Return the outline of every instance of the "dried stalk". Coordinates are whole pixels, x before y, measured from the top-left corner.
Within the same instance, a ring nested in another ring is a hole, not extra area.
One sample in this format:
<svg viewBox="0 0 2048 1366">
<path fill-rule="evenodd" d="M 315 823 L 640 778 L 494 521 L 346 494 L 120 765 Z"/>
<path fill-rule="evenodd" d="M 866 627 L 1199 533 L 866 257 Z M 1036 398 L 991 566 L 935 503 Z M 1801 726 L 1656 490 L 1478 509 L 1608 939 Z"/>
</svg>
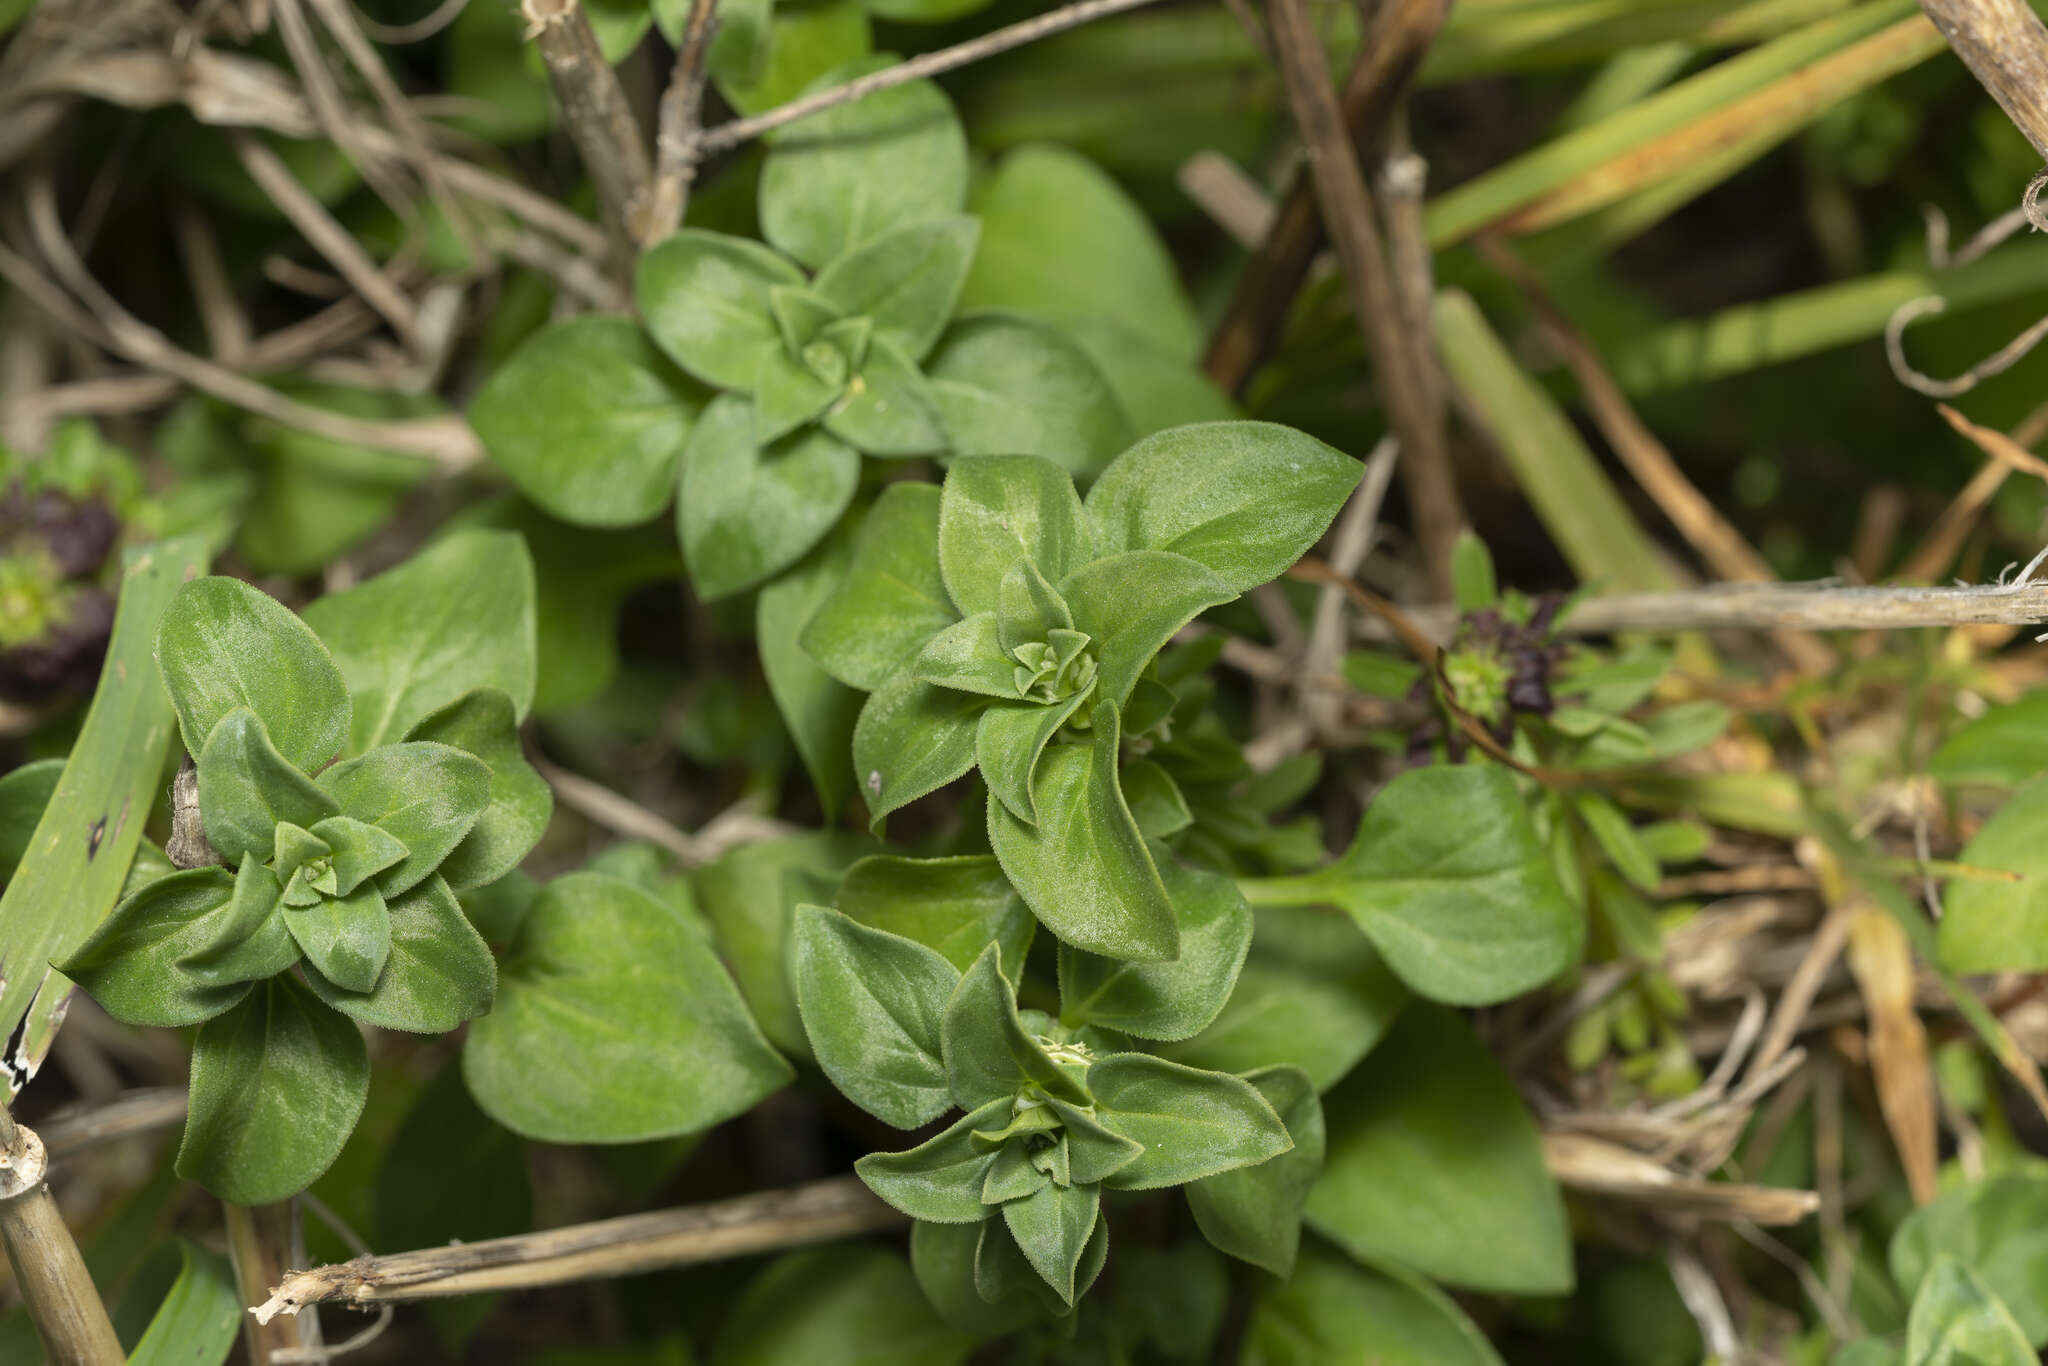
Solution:
<svg viewBox="0 0 2048 1366">
<path fill-rule="evenodd" d="M 145 1088 L 128 1091 L 90 1109 L 64 1111 L 46 1121 L 40 1131 L 48 1152 L 54 1159 L 122 1138 L 140 1135 L 181 1123 L 187 1111 L 187 1091 L 183 1086 Z"/>
<path fill-rule="evenodd" d="M 1210 378 L 1228 392 L 1237 393 L 1270 350 L 1325 238 L 1312 175 L 1305 167 L 1297 176 L 1264 241 L 1241 278 L 1224 317 L 1212 337 L 1202 365 Z M 1361 43 L 1359 56 L 1346 81 L 1342 96 L 1344 121 L 1356 145 L 1372 146 L 1441 27 L 1450 7 L 1446 0 L 1396 0 L 1381 6 Z"/>
<path fill-rule="evenodd" d="M 1554 630 L 1564 636 L 1598 636 L 1630 631 L 1665 633 L 1693 630 L 1781 630 L 1818 631 L 1938 628 L 1977 624 L 2023 626 L 2048 623 L 2048 580 L 2024 580 L 2011 583 L 1947 588 L 1842 586 L 1830 583 L 1718 584 L 1674 592 L 1621 594 L 1588 598 L 1576 604 Z M 1407 609 L 1408 618 L 1434 642 L 1448 642 L 1457 620 L 1457 610 L 1445 604 Z M 1362 640 L 1386 642 L 1397 638 L 1392 630 L 1367 618 L 1356 625 L 1355 634 Z"/>
<path fill-rule="evenodd" d="M 2048 162 L 2048 29 L 2024 0 L 1919 0 L 1919 7 L 2043 159 Z"/>
<path fill-rule="evenodd" d="M 681 227 L 699 159 L 697 148 L 708 51 L 717 27 L 716 0 L 692 0 L 669 83 L 659 104 L 654 173 L 648 199 L 637 216 L 636 236 L 643 249 L 661 241 Z"/>
<path fill-rule="evenodd" d="M 613 267 L 623 276 L 630 271 L 636 252 L 632 225 L 635 207 L 647 194 L 652 172 L 643 134 L 615 72 L 605 60 L 580 0 L 522 0 L 521 11 L 544 59 L 570 135 L 597 192 L 600 213 L 609 234 Z"/>
<path fill-rule="evenodd" d="M 126 1358 L 77 1247 L 58 1210 L 46 1182 L 48 1163 L 43 1143 L 34 1131 L 16 1125 L 4 1107 L 0 1107 L 0 1232 L 20 1293 L 54 1366 L 120 1366 Z"/>
<path fill-rule="evenodd" d="M 356 1304 L 528 1288 L 621 1275 L 814 1244 L 899 1226 L 908 1219 L 872 1195 L 857 1178 L 843 1175 L 777 1191 L 480 1242 L 365 1258 L 285 1276 L 253 1315 L 261 1324 L 318 1303 L 344 1300 Z"/>
<path fill-rule="evenodd" d="M 1407 322 L 1403 294 L 1392 274 L 1378 224 L 1378 214 L 1329 79 L 1323 50 L 1304 0 L 1274 0 L 1269 12 L 1276 47 L 1296 124 L 1305 143 L 1325 226 L 1333 236 L 1351 295 L 1351 302 L 1393 430 L 1400 441 L 1402 471 L 1429 587 L 1438 597 L 1449 591 L 1450 550 L 1465 521 L 1442 431 L 1440 393 L 1424 332 L 1418 332 Z"/>
<path fill-rule="evenodd" d="M 245 1302 L 256 1303 L 287 1275 L 291 1265 L 306 1261 L 300 1212 L 295 1199 L 262 1206 L 223 1204 L 229 1254 L 241 1296 Z M 252 1366 L 266 1366 L 276 1358 L 298 1359 L 302 1350 L 323 1344 L 318 1313 L 273 1322 L 272 1317 L 254 1314 L 244 1320 L 244 1340 Z"/>
</svg>

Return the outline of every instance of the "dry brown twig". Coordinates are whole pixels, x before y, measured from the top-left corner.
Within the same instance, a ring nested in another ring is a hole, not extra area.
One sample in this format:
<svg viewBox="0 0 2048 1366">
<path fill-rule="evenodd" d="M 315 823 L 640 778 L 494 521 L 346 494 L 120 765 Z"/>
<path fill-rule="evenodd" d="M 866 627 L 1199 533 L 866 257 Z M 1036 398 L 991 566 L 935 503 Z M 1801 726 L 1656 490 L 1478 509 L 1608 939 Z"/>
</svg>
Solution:
<svg viewBox="0 0 2048 1366">
<path fill-rule="evenodd" d="M 521 0 L 520 11 L 527 23 L 527 37 L 538 45 L 563 114 L 564 124 L 597 193 L 601 216 L 609 235 L 613 270 L 624 279 L 637 253 L 637 240 L 632 228 L 636 207 L 646 198 L 653 171 L 642 132 L 616 73 L 605 59 L 580 0 Z"/>
<path fill-rule="evenodd" d="M 639 213 L 638 236 L 643 249 L 674 233 L 682 224 L 699 160 L 697 147 L 709 49 L 717 30 L 716 0 L 692 0 L 672 71 L 659 105 L 654 172 L 647 201 Z"/>
<path fill-rule="evenodd" d="M 1426 328 L 1417 332 L 1407 314 L 1403 292 L 1390 266 L 1375 206 L 1328 72 L 1325 54 L 1303 0 L 1273 0 L 1269 13 L 1275 45 L 1298 131 L 1305 142 L 1323 222 L 1335 241 L 1351 297 L 1353 313 L 1371 359 L 1378 390 L 1401 448 L 1401 468 L 1428 584 L 1435 596 L 1449 593 L 1450 549 L 1465 522 L 1442 425 L 1442 405 Z"/>
</svg>

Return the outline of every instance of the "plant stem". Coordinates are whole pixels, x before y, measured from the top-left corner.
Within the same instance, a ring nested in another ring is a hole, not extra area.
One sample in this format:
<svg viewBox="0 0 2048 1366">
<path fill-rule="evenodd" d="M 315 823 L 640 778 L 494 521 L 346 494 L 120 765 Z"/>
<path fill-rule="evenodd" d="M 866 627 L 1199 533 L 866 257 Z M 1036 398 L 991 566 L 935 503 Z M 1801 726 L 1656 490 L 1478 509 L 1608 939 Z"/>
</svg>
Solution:
<svg viewBox="0 0 2048 1366">
<path fill-rule="evenodd" d="M 653 174 L 643 134 L 615 72 L 605 60 L 589 20 L 578 0 L 522 0 L 521 11 L 545 61 L 569 134 L 594 185 L 612 249 L 613 268 L 628 280 L 635 255 L 634 233 L 635 206 L 644 201 Z"/>
<path fill-rule="evenodd" d="M 77 1247 L 56 1206 L 46 1182 L 47 1160 L 41 1140 L 30 1130 L 16 1125 L 4 1107 L 0 1107 L 0 1232 L 21 1293 L 53 1366 L 119 1366 L 126 1358 Z"/>
<path fill-rule="evenodd" d="M 306 1262 L 297 1202 L 289 1200 L 268 1205 L 247 1206 L 223 1202 L 229 1252 L 241 1297 L 247 1305 L 259 1304 L 270 1292 L 270 1288 L 288 1277 L 292 1265 Z M 244 1338 L 251 1363 L 270 1363 L 274 1351 L 316 1346 L 322 1342 L 317 1314 L 274 1322 L 270 1317 L 251 1313 L 244 1325 Z"/>
<path fill-rule="evenodd" d="M 636 1273 L 835 1240 L 904 1224 L 907 1218 L 872 1195 L 856 1177 L 843 1176 L 706 1204 L 633 1215 L 541 1232 L 355 1260 L 280 1277 L 253 1316 L 262 1324 L 317 1303 L 344 1300 L 355 1304 L 529 1288 Z"/>
</svg>

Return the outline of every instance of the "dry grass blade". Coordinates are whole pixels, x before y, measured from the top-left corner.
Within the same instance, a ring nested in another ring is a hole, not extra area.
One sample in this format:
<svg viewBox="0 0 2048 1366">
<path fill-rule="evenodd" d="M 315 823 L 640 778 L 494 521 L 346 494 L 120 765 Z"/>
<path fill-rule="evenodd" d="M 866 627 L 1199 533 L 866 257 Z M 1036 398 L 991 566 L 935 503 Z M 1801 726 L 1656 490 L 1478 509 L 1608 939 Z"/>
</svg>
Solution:
<svg viewBox="0 0 2048 1366">
<path fill-rule="evenodd" d="M 1847 950 L 1849 966 L 1867 1006 L 1870 1022 L 1870 1061 L 1880 1107 L 1915 1201 L 1923 1205 L 1935 1197 L 1938 1172 L 1937 1110 L 1926 1033 L 1915 1009 L 1913 952 L 1905 931 L 1891 916 L 1874 906 L 1857 907 L 1850 925 Z"/>
<path fill-rule="evenodd" d="M 1543 1134 L 1544 1157 L 1553 1175 L 1566 1187 L 1647 1206 L 1663 1214 L 1726 1221 L 1740 1220 L 1765 1226 L 1797 1223 L 1820 1206 L 1815 1192 L 1708 1180 L 1679 1173 L 1625 1147 L 1583 1134 L 1551 1132 Z"/>
</svg>

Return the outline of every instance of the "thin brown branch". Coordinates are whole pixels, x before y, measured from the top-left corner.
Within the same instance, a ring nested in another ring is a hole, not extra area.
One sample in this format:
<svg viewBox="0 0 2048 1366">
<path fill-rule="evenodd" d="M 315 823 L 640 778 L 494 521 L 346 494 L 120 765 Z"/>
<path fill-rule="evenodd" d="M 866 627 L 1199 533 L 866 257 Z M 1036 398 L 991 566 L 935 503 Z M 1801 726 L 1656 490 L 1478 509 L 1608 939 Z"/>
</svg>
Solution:
<svg viewBox="0 0 2048 1366">
<path fill-rule="evenodd" d="M 314 29 L 299 0 L 274 0 L 278 32 L 303 86 L 305 97 L 321 132 L 360 167 L 366 181 L 393 210 L 403 216 L 410 205 L 410 191 L 390 161 L 372 156 L 367 145 L 365 121 L 352 116 Z"/>
<path fill-rule="evenodd" d="M 38 247 L 59 279 L 91 307 L 92 332 L 106 337 L 109 347 L 138 365 L 171 376 L 227 402 L 300 429 L 340 441 L 422 456 L 451 471 L 467 467 L 481 457 L 481 447 L 463 419 L 455 416 L 383 422 L 363 420 L 301 404 L 260 383 L 186 352 L 126 311 L 95 280 L 70 245 L 56 211 L 54 194 L 47 174 L 30 178 L 27 197 L 29 216 Z M 38 270 L 8 248 L 0 246 L 0 274 L 25 292 L 45 293 Z"/>
<path fill-rule="evenodd" d="M 233 136 L 235 152 L 252 179 L 300 233 L 389 324 L 408 350 L 417 353 L 422 345 L 412 300 L 399 290 L 356 240 L 296 178 L 280 157 L 257 138 L 245 133 Z"/>
<path fill-rule="evenodd" d="M 654 173 L 648 199 L 639 212 L 635 235 L 643 249 L 663 240 L 682 225 L 700 157 L 697 146 L 709 48 L 717 29 L 716 0 L 692 0 L 668 85 L 659 104 Z"/>
<path fill-rule="evenodd" d="M 527 34 L 539 47 L 564 116 L 565 125 L 596 190 L 602 219 L 611 235 L 613 266 L 622 276 L 630 270 L 635 254 L 632 227 L 634 208 L 646 196 L 652 173 L 643 134 L 618 77 L 606 61 L 580 0 L 522 0 L 521 12 L 527 22 Z"/>
<path fill-rule="evenodd" d="M 233 370 L 245 362 L 251 329 L 228 278 L 216 234 L 205 215 L 188 202 L 178 205 L 177 224 L 180 252 L 214 361 Z"/>
<path fill-rule="evenodd" d="M 831 1241 L 903 1225 L 908 1219 L 870 1193 L 857 1178 L 843 1175 L 781 1190 L 509 1237 L 367 1258 L 288 1275 L 253 1313 L 263 1323 L 318 1303 L 338 1301 L 361 1304 L 536 1287 L 631 1274 Z"/>
<path fill-rule="evenodd" d="M 60 1157 L 108 1142 L 181 1124 L 187 1112 L 187 1090 L 181 1085 L 130 1090 L 90 1108 L 62 1111 L 45 1121 L 40 1131 L 51 1157 Z"/>
<path fill-rule="evenodd" d="M 1376 209 L 1329 78 L 1324 52 L 1304 0 L 1275 0 L 1270 7 L 1273 34 L 1297 127 L 1305 142 L 1325 226 L 1333 236 L 1350 291 L 1351 302 L 1392 427 L 1401 444 L 1401 468 L 1430 591 L 1439 596 L 1449 592 L 1450 549 L 1465 522 L 1442 431 L 1440 402 L 1425 332 L 1418 334 L 1408 323 L 1401 290 L 1393 276 L 1381 238 Z"/>
<path fill-rule="evenodd" d="M 1289 309 L 1326 239 L 1311 175 L 1305 167 L 1297 176 L 1264 242 L 1244 272 L 1204 357 L 1204 370 L 1220 388 L 1236 394 L 1272 348 Z M 1449 11 L 1447 0 L 1401 0 L 1378 7 L 1373 26 L 1364 36 L 1356 62 L 1346 80 L 1342 98 L 1343 116 L 1355 143 L 1371 147 L 1407 87 Z"/>
<path fill-rule="evenodd" d="M 838 86 L 809 95 L 746 118 L 726 122 L 703 132 L 696 140 L 696 154 L 699 159 L 733 148 L 764 134 L 830 108 L 862 99 L 877 91 L 953 70 L 1087 23 L 1146 5 L 1154 0 L 1083 0 L 1077 3 L 1030 18 L 958 44 L 918 56 Z"/>
<path fill-rule="evenodd" d="M 2029 448 L 2048 437 L 2048 402 L 2037 406 L 2007 437 L 1997 443 L 1980 437 L 1987 429 L 1976 426 L 1943 406 L 1939 409 L 1958 431 L 1992 457 L 1953 498 L 1901 569 L 1901 577 L 1910 580 L 1931 580 L 1953 563 L 1980 516 L 2014 469 L 2023 467 L 2010 462 L 2012 451 L 2030 455 Z"/>
</svg>

